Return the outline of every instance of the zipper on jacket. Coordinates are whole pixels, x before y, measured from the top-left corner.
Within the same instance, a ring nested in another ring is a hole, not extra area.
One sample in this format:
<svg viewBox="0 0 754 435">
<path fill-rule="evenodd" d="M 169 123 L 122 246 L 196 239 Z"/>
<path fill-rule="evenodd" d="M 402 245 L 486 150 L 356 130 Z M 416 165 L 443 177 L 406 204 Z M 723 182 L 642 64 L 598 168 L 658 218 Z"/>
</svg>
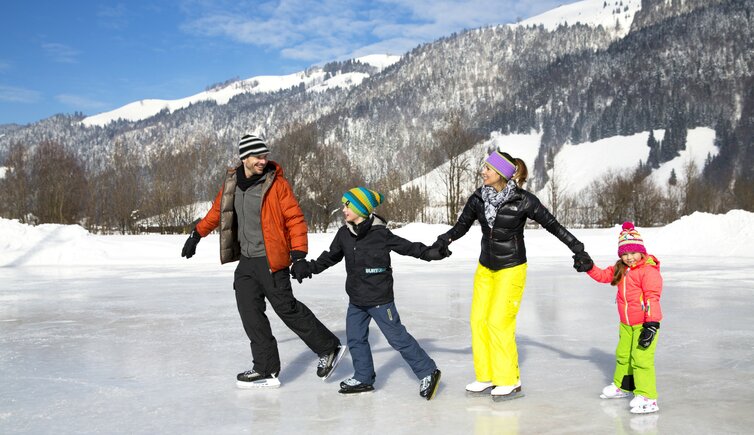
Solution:
<svg viewBox="0 0 754 435">
<path fill-rule="evenodd" d="M 628 309 L 629 303 L 627 299 L 627 295 L 626 290 L 628 275 L 631 269 L 627 267 L 626 273 L 623 279 L 623 297 L 625 302 L 624 307 L 624 313 L 626 321 L 626 324 L 631 325 L 631 323 L 628 316 Z"/>
</svg>

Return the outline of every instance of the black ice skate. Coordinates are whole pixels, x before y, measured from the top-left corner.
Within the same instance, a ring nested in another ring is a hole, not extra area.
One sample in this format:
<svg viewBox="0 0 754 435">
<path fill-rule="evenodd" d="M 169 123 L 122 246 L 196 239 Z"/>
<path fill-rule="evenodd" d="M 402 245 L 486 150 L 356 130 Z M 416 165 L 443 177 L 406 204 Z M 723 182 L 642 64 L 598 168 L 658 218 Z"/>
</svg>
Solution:
<svg viewBox="0 0 754 435">
<path fill-rule="evenodd" d="M 437 390 L 441 376 L 441 372 L 439 369 L 435 369 L 431 374 L 423 378 L 420 383 L 420 396 L 427 400 L 431 400 L 434 396 Z"/>
<path fill-rule="evenodd" d="M 340 383 L 340 388 L 339 393 L 344 394 L 355 394 L 360 393 L 371 392 L 375 390 L 372 384 L 364 384 L 353 378 L 349 378 Z"/>
<path fill-rule="evenodd" d="M 277 373 L 266 375 L 261 374 L 253 370 L 249 370 L 237 375 L 237 387 L 243 389 L 272 388 L 279 388 L 281 384 L 277 377 Z"/>
<path fill-rule="evenodd" d="M 330 377 L 336 367 L 344 355 L 348 347 L 341 345 L 339 345 L 326 355 L 320 357 L 317 369 L 317 376 L 321 378 L 323 381 Z"/>
</svg>

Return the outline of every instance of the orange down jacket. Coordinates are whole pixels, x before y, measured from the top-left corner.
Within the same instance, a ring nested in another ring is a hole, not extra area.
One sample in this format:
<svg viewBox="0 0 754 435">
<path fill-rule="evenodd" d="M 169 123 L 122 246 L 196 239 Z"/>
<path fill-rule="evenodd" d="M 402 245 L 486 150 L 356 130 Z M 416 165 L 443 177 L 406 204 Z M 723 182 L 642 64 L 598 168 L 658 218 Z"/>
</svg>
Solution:
<svg viewBox="0 0 754 435">
<path fill-rule="evenodd" d="M 291 264 L 290 251 L 295 250 L 308 253 L 307 225 L 302 212 L 289 183 L 284 177 L 282 167 L 271 160 L 267 165 L 273 165 L 274 171 L 269 172 L 263 186 L 263 195 L 261 211 L 261 223 L 266 255 L 272 272 L 286 268 Z M 196 230 L 203 238 L 220 225 L 220 257 L 222 264 L 240 259 L 240 244 L 238 238 L 234 200 L 236 184 L 236 170 L 243 170 L 243 166 L 227 169 L 225 180 L 208 213 L 196 226 Z"/>
<path fill-rule="evenodd" d="M 660 304 L 663 282 L 660 272 L 660 261 L 652 255 L 647 255 L 635 265 L 627 270 L 622 280 L 618 283 L 616 300 L 621 323 L 632 326 L 639 325 L 645 322 L 660 322 L 663 318 Z M 595 281 L 603 283 L 611 283 L 614 272 L 614 265 L 604 269 L 595 266 L 587 272 Z"/>
</svg>

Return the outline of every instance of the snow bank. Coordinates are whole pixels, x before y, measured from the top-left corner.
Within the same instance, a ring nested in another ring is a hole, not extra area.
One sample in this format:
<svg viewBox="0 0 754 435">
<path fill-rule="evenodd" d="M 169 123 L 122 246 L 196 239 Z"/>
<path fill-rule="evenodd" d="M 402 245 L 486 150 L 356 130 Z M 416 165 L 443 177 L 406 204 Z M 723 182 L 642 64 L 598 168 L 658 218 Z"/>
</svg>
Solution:
<svg viewBox="0 0 754 435">
<path fill-rule="evenodd" d="M 41 266 L 66 266 L 157 265 L 186 264 L 186 260 L 179 257 L 186 235 L 94 235 L 77 225 L 48 225 L 30 226 L 12 220 L 0 219 L 0 267 Z M 639 228 L 649 252 L 662 259 L 667 256 L 709 256 L 754 257 L 754 213 L 735 209 L 722 216 L 697 212 L 661 228 Z M 615 259 L 620 226 L 603 229 L 573 230 L 574 234 L 583 242 L 592 256 L 600 261 Z M 571 256 L 566 247 L 543 229 L 525 231 L 528 256 L 532 258 Z M 415 223 L 396 229 L 395 233 L 410 240 L 431 244 L 438 234 L 448 230 L 449 226 Z M 455 259 L 475 259 L 479 253 L 480 228 L 475 225 L 466 236 L 450 245 Z M 202 240 L 198 247 L 196 256 L 190 260 L 192 265 L 219 265 L 219 252 L 217 235 L 213 234 Z M 317 255 L 329 246 L 334 233 L 310 234 L 310 254 Z"/>
</svg>

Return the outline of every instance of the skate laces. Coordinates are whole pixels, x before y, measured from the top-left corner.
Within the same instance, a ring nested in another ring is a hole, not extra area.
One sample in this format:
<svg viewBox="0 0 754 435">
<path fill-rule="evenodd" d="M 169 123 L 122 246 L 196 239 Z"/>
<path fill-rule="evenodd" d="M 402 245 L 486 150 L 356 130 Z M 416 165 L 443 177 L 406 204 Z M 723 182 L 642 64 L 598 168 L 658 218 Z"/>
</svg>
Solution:
<svg viewBox="0 0 754 435">
<path fill-rule="evenodd" d="M 361 384 L 361 382 L 353 378 L 349 378 L 344 381 L 343 381 L 346 385 L 351 386 L 356 386 Z"/>
<path fill-rule="evenodd" d="M 427 377 L 422 378 L 420 386 L 420 390 L 425 390 L 429 387 L 431 380 L 431 375 L 425 376 Z"/>
<path fill-rule="evenodd" d="M 328 366 L 329 355 L 319 357 L 318 368 L 324 368 Z"/>
</svg>

